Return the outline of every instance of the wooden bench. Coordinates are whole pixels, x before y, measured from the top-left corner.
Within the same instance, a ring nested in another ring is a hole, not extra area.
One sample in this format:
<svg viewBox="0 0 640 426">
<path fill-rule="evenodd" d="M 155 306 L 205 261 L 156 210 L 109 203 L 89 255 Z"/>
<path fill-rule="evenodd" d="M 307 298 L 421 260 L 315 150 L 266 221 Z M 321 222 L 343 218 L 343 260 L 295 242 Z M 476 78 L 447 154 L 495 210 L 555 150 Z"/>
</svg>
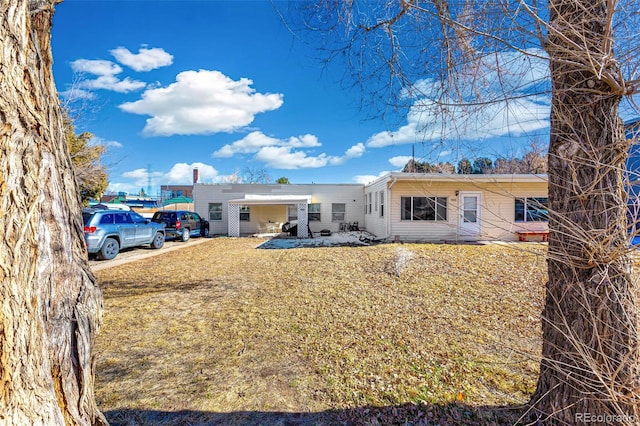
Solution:
<svg viewBox="0 0 640 426">
<path fill-rule="evenodd" d="M 541 236 L 543 242 L 548 242 L 549 231 L 539 230 L 540 231 L 530 230 L 524 230 L 522 231 L 515 231 L 517 232 L 519 241 L 527 242 L 529 236 Z"/>
</svg>

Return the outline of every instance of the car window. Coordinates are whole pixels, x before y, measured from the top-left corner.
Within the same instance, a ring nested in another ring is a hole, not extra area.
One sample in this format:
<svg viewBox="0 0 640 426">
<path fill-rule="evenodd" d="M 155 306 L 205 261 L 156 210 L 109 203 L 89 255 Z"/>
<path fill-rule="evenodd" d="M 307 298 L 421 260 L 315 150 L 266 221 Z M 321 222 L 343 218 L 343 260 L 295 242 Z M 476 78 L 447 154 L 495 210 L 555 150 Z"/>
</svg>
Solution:
<svg viewBox="0 0 640 426">
<path fill-rule="evenodd" d="M 157 220 L 166 221 L 175 221 L 176 215 L 176 214 L 172 212 L 167 212 L 159 211 L 155 213 L 153 218 Z"/>
<path fill-rule="evenodd" d="M 180 220 L 188 220 L 188 215 L 186 213 L 182 213 L 180 217 Z"/>
<path fill-rule="evenodd" d="M 88 212 L 83 212 L 83 223 L 86 225 L 90 220 L 93 215 L 92 213 Z"/>
<path fill-rule="evenodd" d="M 146 221 L 146 219 L 138 213 L 133 212 L 131 213 L 130 214 L 132 219 L 134 223 L 145 223 Z"/>
<path fill-rule="evenodd" d="M 100 224 L 113 224 L 114 222 L 114 215 L 112 214 L 103 214 L 100 220 Z"/>
<path fill-rule="evenodd" d="M 115 213 L 115 223 L 117 224 L 121 224 L 132 223 L 132 219 L 128 213 Z"/>
<path fill-rule="evenodd" d="M 200 216 L 196 213 L 195 212 L 193 213 L 192 214 L 195 221 L 201 221 L 201 220 Z"/>
</svg>

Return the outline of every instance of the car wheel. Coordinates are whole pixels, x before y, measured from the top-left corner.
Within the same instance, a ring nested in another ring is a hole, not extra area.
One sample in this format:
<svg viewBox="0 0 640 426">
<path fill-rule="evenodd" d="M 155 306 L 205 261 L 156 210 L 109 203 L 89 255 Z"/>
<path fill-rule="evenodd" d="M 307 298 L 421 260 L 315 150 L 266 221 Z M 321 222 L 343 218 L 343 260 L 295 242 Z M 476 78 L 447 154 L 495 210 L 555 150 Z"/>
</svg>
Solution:
<svg viewBox="0 0 640 426">
<path fill-rule="evenodd" d="M 183 242 L 187 242 L 190 238 L 190 232 L 189 228 L 184 228 L 183 231 L 181 238 L 182 243 Z"/>
<path fill-rule="evenodd" d="M 201 231 L 201 236 L 206 238 L 207 237 L 209 236 L 209 228 L 207 227 L 203 227 Z"/>
<path fill-rule="evenodd" d="M 164 245 L 165 239 L 165 235 L 161 232 L 157 232 L 151 244 L 151 248 L 155 249 L 159 249 Z"/>
<path fill-rule="evenodd" d="M 107 238 L 104 243 L 100 250 L 99 254 L 99 258 L 103 260 L 110 260 L 116 257 L 119 252 L 119 248 L 120 248 L 119 244 L 117 240 L 113 238 Z"/>
</svg>

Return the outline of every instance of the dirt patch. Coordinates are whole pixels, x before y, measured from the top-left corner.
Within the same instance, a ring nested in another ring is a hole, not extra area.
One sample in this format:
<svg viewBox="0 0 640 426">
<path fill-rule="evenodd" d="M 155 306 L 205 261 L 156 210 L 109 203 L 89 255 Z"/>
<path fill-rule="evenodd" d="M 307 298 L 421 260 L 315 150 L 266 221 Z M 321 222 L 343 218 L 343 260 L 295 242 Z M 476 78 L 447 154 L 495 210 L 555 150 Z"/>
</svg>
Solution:
<svg viewBox="0 0 640 426">
<path fill-rule="evenodd" d="M 164 246 L 161 248 L 156 250 L 146 246 L 122 250 L 115 259 L 109 260 L 90 260 L 89 263 L 93 272 L 108 268 L 123 265 L 132 261 L 144 259 L 160 255 L 175 250 L 206 242 L 207 238 L 196 238 L 185 242 L 170 240 L 165 242 Z"/>
</svg>

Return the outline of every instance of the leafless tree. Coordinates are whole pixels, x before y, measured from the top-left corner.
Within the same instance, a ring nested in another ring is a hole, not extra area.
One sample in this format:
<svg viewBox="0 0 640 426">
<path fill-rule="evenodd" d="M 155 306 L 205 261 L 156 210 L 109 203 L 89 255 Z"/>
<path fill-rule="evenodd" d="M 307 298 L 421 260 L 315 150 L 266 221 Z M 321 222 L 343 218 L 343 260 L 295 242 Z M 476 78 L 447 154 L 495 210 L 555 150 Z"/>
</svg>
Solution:
<svg viewBox="0 0 640 426">
<path fill-rule="evenodd" d="M 101 323 L 102 295 L 89 268 L 84 247 L 80 199 L 73 168 L 65 139 L 63 119 L 53 80 L 50 35 L 54 6 L 60 0 L 0 0 L 0 64 L 2 68 L 2 89 L 0 95 L 0 245 L 0 374 L 2 385 L 0 396 L 0 423 L 13 425 L 107 424 L 94 402 L 94 340 Z"/>
<path fill-rule="evenodd" d="M 242 177 L 242 183 L 252 184 L 254 183 L 267 184 L 272 182 L 272 178 L 266 169 L 262 168 L 253 167 L 247 166 L 244 170 Z"/>
<path fill-rule="evenodd" d="M 408 108 L 413 117 L 421 117 L 425 123 L 425 139 L 450 139 L 457 135 L 481 134 L 497 106 L 517 112 L 535 110 L 546 96 L 551 95 L 550 134 L 548 157 L 550 228 L 546 301 L 542 315 L 543 345 L 537 389 L 531 400 L 531 411 L 539 424 L 575 424 L 584 413 L 595 414 L 630 425 L 640 418 L 637 283 L 632 277 L 626 222 L 626 199 L 622 173 L 628 148 L 619 114 L 620 101 L 637 91 L 638 40 L 637 31 L 640 16 L 634 1 L 596 0 L 465 0 L 458 2 L 442 0 L 391 0 L 376 2 L 318 0 L 302 4 L 305 28 L 314 30 L 321 49 L 335 62 L 347 65 L 367 95 L 367 101 L 384 107 Z M 472 121 L 482 113 L 488 120 Z"/>
</svg>

